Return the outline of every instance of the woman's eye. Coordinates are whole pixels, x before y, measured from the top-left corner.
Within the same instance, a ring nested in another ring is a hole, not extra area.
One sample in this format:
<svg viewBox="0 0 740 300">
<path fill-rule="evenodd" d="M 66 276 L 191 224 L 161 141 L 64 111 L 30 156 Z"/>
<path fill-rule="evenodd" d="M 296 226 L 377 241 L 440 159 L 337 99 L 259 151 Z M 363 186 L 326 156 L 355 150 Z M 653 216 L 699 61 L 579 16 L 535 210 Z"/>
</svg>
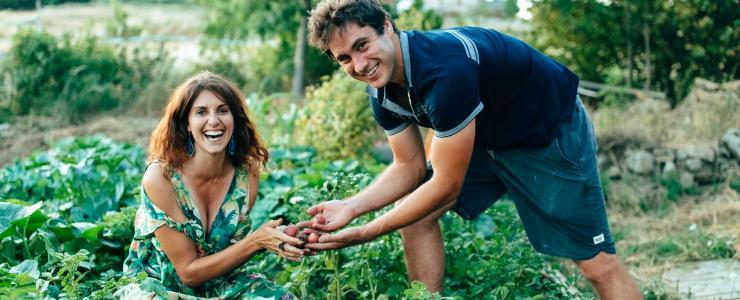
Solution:
<svg viewBox="0 0 740 300">
<path fill-rule="evenodd" d="M 363 51 L 367 49 L 367 42 L 364 42 L 360 44 L 358 48 L 361 51 Z"/>
</svg>

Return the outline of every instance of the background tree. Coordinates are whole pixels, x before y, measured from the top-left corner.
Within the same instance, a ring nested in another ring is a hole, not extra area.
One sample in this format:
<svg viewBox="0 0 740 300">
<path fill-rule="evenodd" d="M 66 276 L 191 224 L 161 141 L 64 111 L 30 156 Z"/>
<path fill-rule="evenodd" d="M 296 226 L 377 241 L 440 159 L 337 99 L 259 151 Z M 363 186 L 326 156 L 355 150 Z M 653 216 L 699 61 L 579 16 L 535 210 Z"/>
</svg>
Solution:
<svg viewBox="0 0 740 300">
<path fill-rule="evenodd" d="M 532 7 L 535 43 L 538 47 L 575 70 L 583 79 L 602 82 L 609 81 L 607 69 L 617 67 L 623 71 L 624 84 L 665 91 L 674 107 L 686 94 L 695 77 L 702 77 L 717 81 L 723 81 L 737 79 L 740 32 L 740 12 L 737 0 L 687 0 L 683 1 L 655 0 L 628 1 L 622 0 L 604 1 L 590 0 L 553 0 L 534 2 Z"/>
<path fill-rule="evenodd" d="M 306 47 L 305 26 L 309 10 L 314 4 L 311 0 L 291 1 L 247 0 L 228 0 L 204 1 L 199 2 L 208 9 L 204 31 L 206 35 L 213 38 L 228 39 L 257 39 L 263 42 L 264 46 L 258 52 L 256 57 L 251 58 L 257 66 L 263 65 L 263 69 L 258 68 L 254 79 L 261 81 L 265 78 L 277 78 L 273 83 L 264 89 L 268 92 L 284 91 L 290 89 L 297 100 L 303 97 L 303 87 L 307 84 L 313 84 L 319 82 L 321 76 L 329 74 L 335 67 L 329 59 L 317 51 Z M 282 80 L 287 77 L 292 79 Z"/>
</svg>

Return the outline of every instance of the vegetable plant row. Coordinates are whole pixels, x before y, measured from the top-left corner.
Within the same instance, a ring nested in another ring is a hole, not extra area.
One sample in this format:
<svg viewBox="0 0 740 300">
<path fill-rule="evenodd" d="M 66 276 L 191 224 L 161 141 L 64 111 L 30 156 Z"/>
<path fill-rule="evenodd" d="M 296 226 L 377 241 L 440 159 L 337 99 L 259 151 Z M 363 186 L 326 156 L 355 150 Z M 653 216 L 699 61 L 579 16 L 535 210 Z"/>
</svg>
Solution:
<svg viewBox="0 0 740 300">
<path fill-rule="evenodd" d="M 48 151 L 35 153 L 0 169 L 0 298 L 108 299 L 119 286 L 144 279 L 145 274 L 122 274 L 122 265 L 133 235 L 133 218 L 139 201 L 140 181 L 146 163 L 144 150 L 137 146 L 117 142 L 102 136 L 89 136 L 62 140 Z M 527 242 L 523 229 L 510 203 L 503 200 L 471 223 L 450 213 L 442 217 L 441 223 L 446 244 L 446 269 L 443 295 L 429 294 L 420 282 L 407 282 L 400 234 L 389 234 L 371 243 L 308 257 L 299 262 L 290 262 L 268 254 L 260 254 L 241 267 L 263 274 L 281 284 L 302 299 L 456 299 L 581 298 L 583 293 L 573 285 L 575 278 L 567 278 L 558 271 L 558 266 L 535 252 Z M 324 200 L 345 198 L 367 186 L 382 168 L 378 163 L 353 160 L 317 161 L 315 150 L 309 147 L 271 148 L 271 161 L 261 178 L 259 195 L 251 216 L 256 228 L 266 220 L 282 217 L 294 222 L 308 219 L 307 208 Z M 304 234 L 294 227 L 285 227 L 293 234 Z M 360 223 L 376 216 L 372 214 L 355 221 Z M 306 239 L 318 238 L 307 234 Z"/>
</svg>

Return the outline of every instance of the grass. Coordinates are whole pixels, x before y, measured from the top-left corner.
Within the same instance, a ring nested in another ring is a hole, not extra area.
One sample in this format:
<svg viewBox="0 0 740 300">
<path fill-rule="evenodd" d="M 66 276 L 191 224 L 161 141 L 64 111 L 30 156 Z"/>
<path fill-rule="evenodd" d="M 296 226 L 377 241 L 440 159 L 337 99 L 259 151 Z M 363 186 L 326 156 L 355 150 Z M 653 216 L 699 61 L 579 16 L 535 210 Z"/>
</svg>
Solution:
<svg viewBox="0 0 740 300">
<path fill-rule="evenodd" d="M 727 258 L 740 259 L 740 195 L 734 190 L 728 187 L 723 187 L 717 192 L 710 192 L 697 196 L 684 196 L 675 201 L 667 201 L 665 207 L 659 210 L 647 211 L 611 205 L 609 209 L 610 221 L 617 245 L 618 254 L 636 279 L 643 290 L 655 295 L 669 297 L 672 292 L 671 287 L 664 286 L 660 279 L 662 274 L 675 266 L 686 262 Z"/>
</svg>

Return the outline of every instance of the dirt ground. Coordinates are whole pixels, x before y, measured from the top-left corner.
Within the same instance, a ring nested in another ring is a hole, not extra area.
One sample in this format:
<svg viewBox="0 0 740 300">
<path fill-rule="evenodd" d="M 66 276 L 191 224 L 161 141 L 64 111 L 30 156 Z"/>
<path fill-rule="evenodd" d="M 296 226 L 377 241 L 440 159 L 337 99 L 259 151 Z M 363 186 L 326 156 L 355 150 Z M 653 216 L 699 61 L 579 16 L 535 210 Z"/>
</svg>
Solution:
<svg viewBox="0 0 740 300">
<path fill-rule="evenodd" d="M 17 159 L 23 159 L 35 151 L 45 151 L 58 140 L 66 137 L 99 134 L 103 134 L 115 140 L 140 145 L 146 148 L 151 133 L 159 119 L 152 117 L 141 117 L 123 116 L 102 116 L 80 125 L 63 125 L 55 119 L 42 117 L 28 117 L 16 119 L 14 123 L 0 127 L 0 167 Z"/>
</svg>

